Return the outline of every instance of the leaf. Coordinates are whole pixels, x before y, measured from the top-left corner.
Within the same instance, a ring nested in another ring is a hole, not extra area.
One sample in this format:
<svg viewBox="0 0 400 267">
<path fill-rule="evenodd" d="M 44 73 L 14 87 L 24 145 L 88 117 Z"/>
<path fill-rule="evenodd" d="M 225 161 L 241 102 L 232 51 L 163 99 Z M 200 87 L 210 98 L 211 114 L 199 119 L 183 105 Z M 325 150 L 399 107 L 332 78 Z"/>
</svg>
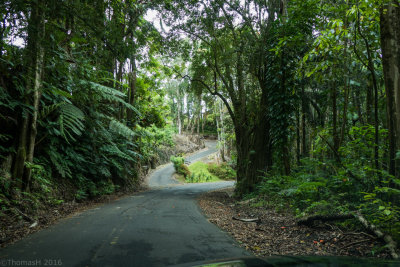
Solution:
<svg viewBox="0 0 400 267">
<path fill-rule="evenodd" d="M 60 105 L 60 114 L 58 122 L 59 122 L 61 135 L 64 137 L 67 142 L 71 140 L 75 141 L 74 135 L 79 136 L 81 135 L 85 127 L 83 123 L 85 116 L 83 112 L 77 107 L 72 104 L 66 103 Z"/>
<path fill-rule="evenodd" d="M 38 224 L 38 222 L 36 221 L 30 225 L 29 228 L 33 228 L 37 226 Z"/>
<path fill-rule="evenodd" d="M 93 82 L 81 81 L 82 84 L 86 86 L 90 86 L 90 88 L 96 91 L 100 97 L 111 102 L 117 102 L 121 104 L 127 108 L 133 111 L 134 111 L 137 116 L 141 116 L 140 112 L 133 106 L 125 101 L 124 99 L 126 96 L 124 93 L 117 90 L 113 88 L 109 87 Z"/>
<path fill-rule="evenodd" d="M 109 126 L 110 129 L 125 137 L 130 138 L 131 138 L 137 135 L 137 133 L 135 132 L 127 126 L 120 122 L 112 118 L 111 118 Z"/>
<path fill-rule="evenodd" d="M 383 211 L 384 214 L 388 216 L 391 214 L 391 211 L 386 209 L 386 210 Z"/>
<path fill-rule="evenodd" d="M 361 86 L 361 83 L 358 82 L 353 80 L 350 80 L 349 83 L 350 85 Z"/>
</svg>

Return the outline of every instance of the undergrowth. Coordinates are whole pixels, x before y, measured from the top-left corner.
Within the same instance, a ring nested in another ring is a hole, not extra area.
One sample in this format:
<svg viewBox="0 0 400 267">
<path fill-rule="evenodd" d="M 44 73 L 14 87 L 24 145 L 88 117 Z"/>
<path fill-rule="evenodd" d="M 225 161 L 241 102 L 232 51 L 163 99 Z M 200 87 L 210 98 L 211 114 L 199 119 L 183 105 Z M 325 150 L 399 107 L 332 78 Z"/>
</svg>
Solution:
<svg viewBox="0 0 400 267">
<path fill-rule="evenodd" d="M 370 155 L 374 152 L 371 144 L 373 140 L 373 127 L 353 127 L 350 132 L 353 140 L 342 147 L 340 151 L 341 155 L 342 165 L 338 166 L 334 159 L 318 160 L 328 151 L 322 145 L 315 150 L 313 158 L 303 158 L 300 163 L 289 176 L 281 174 L 275 171 L 265 174 L 256 191 L 245 198 L 257 198 L 257 205 L 269 205 L 280 209 L 291 208 L 298 218 L 316 214 L 336 214 L 357 211 L 361 212 L 369 222 L 373 224 L 386 233 L 392 236 L 395 240 L 400 241 L 400 180 L 390 175 L 386 171 L 374 169 L 372 163 L 359 155 Z M 351 227 L 357 227 L 358 222 L 349 221 L 341 224 Z"/>
<path fill-rule="evenodd" d="M 224 162 L 220 164 L 213 163 L 209 163 L 207 167 L 208 171 L 212 174 L 218 177 L 219 179 L 224 180 L 235 180 L 236 178 L 236 171 L 230 167 L 227 163 Z"/>
<path fill-rule="evenodd" d="M 193 183 L 214 182 L 221 180 L 216 176 L 209 172 L 208 168 L 209 164 L 199 161 L 189 165 L 189 169 L 191 173 L 191 174 L 187 179 L 186 177 L 186 182 Z"/>
</svg>

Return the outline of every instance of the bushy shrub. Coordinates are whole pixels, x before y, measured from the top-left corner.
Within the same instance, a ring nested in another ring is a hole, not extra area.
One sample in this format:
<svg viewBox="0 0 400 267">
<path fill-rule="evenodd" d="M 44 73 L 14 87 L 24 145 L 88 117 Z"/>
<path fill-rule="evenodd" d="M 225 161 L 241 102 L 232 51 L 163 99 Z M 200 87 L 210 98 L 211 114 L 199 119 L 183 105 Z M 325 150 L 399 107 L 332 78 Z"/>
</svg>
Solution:
<svg viewBox="0 0 400 267">
<path fill-rule="evenodd" d="M 221 180 L 216 176 L 212 174 L 208 171 L 208 164 L 201 161 L 197 161 L 189 166 L 189 171 L 190 169 L 191 174 L 190 176 L 186 178 L 186 182 L 193 183 L 214 182 Z"/>
<path fill-rule="evenodd" d="M 292 208 L 299 217 L 314 214 L 337 214 L 355 211 L 360 211 L 368 221 L 390 235 L 396 240 L 400 240 L 400 211 L 398 204 L 400 197 L 400 190 L 395 187 L 400 187 L 400 180 L 391 176 L 384 171 L 377 171 L 354 157 L 350 162 L 351 155 L 346 154 L 345 166 L 333 168 L 333 163 L 327 160 L 323 162 L 310 158 L 301 159 L 301 163 L 290 176 L 266 174 L 259 186 L 256 196 L 263 200 L 267 199 L 269 203 L 277 207 L 283 206 Z M 353 176 L 349 175 L 348 170 L 352 170 Z"/>
<path fill-rule="evenodd" d="M 213 177 L 206 173 L 202 172 L 200 173 L 194 173 L 189 176 L 186 180 L 186 182 L 192 183 L 196 183 L 209 182 L 213 180 Z"/>
<path fill-rule="evenodd" d="M 218 165 L 214 163 L 210 163 L 207 168 L 210 173 L 216 176 L 220 179 L 225 180 L 234 180 L 236 177 L 236 173 L 227 163 L 223 163 L 219 165 Z"/>
<path fill-rule="evenodd" d="M 179 157 L 171 156 L 170 159 L 174 166 L 176 173 L 183 175 L 185 178 L 190 177 L 190 171 L 187 165 L 184 164 L 184 159 L 183 157 Z"/>
</svg>

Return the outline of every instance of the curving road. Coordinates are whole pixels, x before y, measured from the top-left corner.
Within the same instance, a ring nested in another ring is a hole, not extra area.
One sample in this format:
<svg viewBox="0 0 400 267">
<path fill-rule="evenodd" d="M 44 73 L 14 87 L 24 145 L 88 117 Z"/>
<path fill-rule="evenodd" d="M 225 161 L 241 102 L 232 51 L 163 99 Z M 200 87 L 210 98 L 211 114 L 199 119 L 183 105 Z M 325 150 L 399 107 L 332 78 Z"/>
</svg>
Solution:
<svg viewBox="0 0 400 267">
<path fill-rule="evenodd" d="M 226 258 L 248 256 L 247 252 L 238 246 L 234 240 L 214 225 L 208 222 L 196 204 L 196 196 L 200 193 L 210 190 L 232 186 L 233 182 L 225 182 L 181 185 L 170 178 L 173 172 L 171 164 L 153 173 L 149 180 L 149 186 L 153 189 L 127 197 L 121 199 L 75 215 L 47 229 L 38 232 L 0 251 L 0 266 L 147 266 L 168 266 L 198 261 Z M 208 150 L 190 156 L 186 160 L 193 162 L 203 157 L 215 152 L 215 143 L 208 143 Z"/>
<path fill-rule="evenodd" d="M 172 178 L 172 174 L 173 175 L 175 171 L 173 165 L 170 163 L 155 171 L 151 176 L 148 182 L 149 187 L 154 188 L 160 188 L 168 186 L 176 185 L 180 183 Z M 189 162 L 192 163 L 201 159 L 207 156 L 216 152 L 217 151 L 216 146 L 216 141 L 205 141 L 206 149 L 199 152 L 193 154 L 185 158 L 185 162 Z"/>
</svg>

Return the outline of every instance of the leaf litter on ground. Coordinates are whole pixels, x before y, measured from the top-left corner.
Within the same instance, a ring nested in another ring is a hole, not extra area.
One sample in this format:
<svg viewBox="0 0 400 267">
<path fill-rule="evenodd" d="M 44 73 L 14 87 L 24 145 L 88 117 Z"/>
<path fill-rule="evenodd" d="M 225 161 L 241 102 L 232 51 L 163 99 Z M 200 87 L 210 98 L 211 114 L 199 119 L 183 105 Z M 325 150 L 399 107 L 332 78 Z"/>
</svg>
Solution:
<svg viewBox="0 0 400 267">
<path fill-rule="evenodd" d="M 368 257 L 385 258 L 389 259 L 390 255 L 384 248 L 384 244 L 373 236 L 362 231 L 346 230 L 332 224 L 326 223 L 321 224 L 311 227 L 298 225 L 295 216 L 288 211 L 282 212 L 278 212 L 272 207 L 258 207 L 252 205 L 252 201 L 237 202 L 232 196 L 233 188 L 209 192 L 201 195 L 198 199 L 199 205 L 210 222 L 215 224 L 233 236 L 241 246 L 250 251 L 257 256 L 265 257 L 275 255 L 303 255 L 336 256 Z M 252 218 L 256 219 L 253 223 Z"/>
</svg>

